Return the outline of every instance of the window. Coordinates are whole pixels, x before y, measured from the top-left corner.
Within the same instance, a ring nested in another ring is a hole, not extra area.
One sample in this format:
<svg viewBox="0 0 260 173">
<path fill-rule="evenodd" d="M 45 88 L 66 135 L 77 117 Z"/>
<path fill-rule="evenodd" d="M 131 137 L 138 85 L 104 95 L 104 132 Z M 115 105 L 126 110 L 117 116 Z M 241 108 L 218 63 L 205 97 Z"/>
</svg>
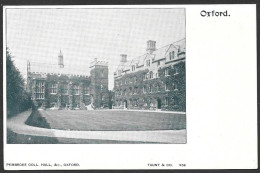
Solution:
<svg viewBox="0 0 260 173">
<path fill-rule="evenodd" d="M 146 93 L 146 86 L 143 86 L 143 93 Z"/>
<path fill-rule="evenodd" d="M 88 86 L 84 86 L 84 94 L 87 95 L 89 94 L 89 87 Z"/>
<path fill-rule="evenodd" d="M 138 87 L 134 87 L 134 94 L 137 94 L 138 90 Z"/>
<path fill-rule="evenodd" d="M 167 67 L 165 70 L 165 76 L 169 76 L 169 69 Z"/>
<path fill-rule="evenodd" d="M 167 83 L 165 83 L 165 90 L 168 91 L 169 91 L 169 84 Z"/>
<path fill-rule="evenodd" d="M 149 74 L 149 78 L 152 79 L 153 78 L 153 74 L 152 70 Z"/>
<path fill-rule="evenodd" d="M 150 78 L 149 77 L 149 74 L 146 74 L 146 79 Z"/>
<path fill-rule="evenodd" d="M 52 83 L 51 85 L 51 89 L 50 94 L 57 94 L 57 84 L 56 83 Z"/>
<path fill-rule="evenodd" d="M 177 85 L 175 84 L 173 84 L 173 88 L 174 90 L 178 90 Z"/>
<path fill-rule="evenodd" d="M 150 65 L 150 60 L 146 60 L 146 66 L 149 67 Z"/>
<path fill-rule="evenodd" d="M 130 87 L 129 90 L 130 95 L 132 95 L 133 94 L 132 87 Z"/>
<path fill-rule="evenodd" d="M 177 75 L 179 71 L 177 67 L 175 67 L 175 75 Z"/>
<path fill-rule="evenodd" d="M 66 84 L 62 84 L 61 87 L 62 94 L 68 94 L 68 85 Z"/>
<path fill-rule="evenodd" d="M 150 85 L 149 88 L 149 92 L 152 92 L 152 85 Z"/>
<path fill-rule="evenodd" d="M 135 71 L 135 65 L 132 65 L 132 71 Z"/>
<path fill-rule="evenodd" d="M 168 106 L 169 104 L 169 97 L 165 97 L 165 105 Z"/>
<path fill-rule="evenodd" d="M 158 67 L 160 65 L 160 61 L 158 61 L 157 64 Z"/>
<path fill-rule="evenodd" d="M 169 58 L 170 60 L 174 59 L 174 51 L 170 52 L 169 53 Z"/>
<path fill-rule="evenodd" d="M 126 95 L 126 89 L 124 89 L 123 94 L 124 95 Z"/>
<path fill-rule="evenodd" d="M 45 89 L 44 82 L 40 81 L 36 81 L 36 99 L 44 99 L 44 93 Z"/>
<path fill-rule="evenodd" d="M 175 105 L 177 104 L 177 100 L 176 97 L 173 97 L 172 99 L 172 103 L 170 104 Z"/>
<path fill-rule="evenodd" d="M 73 87 L 74 95 L 79 95 L 79 86 L 78 85 L 74 85 Z"/>
<path fill-rule="evenodd" d="M 102 84 L 101 84 L 100 88 L 101 90 L 101 92 L 104 88 Z"/>
<path fill-rule="evenodd" d="M 160 92 L 161 90 L 159 83 L 157 86 L 157 91 Z"/>
</svg>

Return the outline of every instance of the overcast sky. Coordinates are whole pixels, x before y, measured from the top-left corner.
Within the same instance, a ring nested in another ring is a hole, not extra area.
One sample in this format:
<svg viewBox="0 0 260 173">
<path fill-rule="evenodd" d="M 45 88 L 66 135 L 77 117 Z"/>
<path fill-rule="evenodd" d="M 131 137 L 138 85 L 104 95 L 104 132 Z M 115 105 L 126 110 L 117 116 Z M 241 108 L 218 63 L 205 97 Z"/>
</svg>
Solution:
<svg viewBox="0 0 260 173">
<path fill-rule="evenodd" d="M 147 40 L 155 40 L 157 49 L 158 48 L 179 40 L 185 37 L 185 13 L 184 9 L 7 9 L 7 45 L 15 59 L 15 63 L 24 76 L 26 75 L 26 61 L 57 64 L 58 60 L 58 54 L 61 49 L 64 57 L 64 65 L 75 67 L 75 71 L 80 68 L 86 70 L 86 74 L 89 74 L 89 64 L 95 58 L 108 61 L 109 65 L 109 88 L 113 89 L 113 73 L 120 60 L 120 54 L 127 54 L 127 59 L 132 59 L 145 53 Z"/>
</svg>

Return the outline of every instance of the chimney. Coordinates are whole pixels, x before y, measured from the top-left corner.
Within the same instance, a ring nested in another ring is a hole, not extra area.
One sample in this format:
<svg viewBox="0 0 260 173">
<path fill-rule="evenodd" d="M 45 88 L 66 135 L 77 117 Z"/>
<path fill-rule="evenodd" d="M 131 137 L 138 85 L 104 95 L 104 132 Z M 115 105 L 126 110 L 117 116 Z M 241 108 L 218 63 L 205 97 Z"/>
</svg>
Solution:
<svg viewBox="0 0 260 173">
<path fill-rule="evenodd" d="M 63 59 L 63 55 L 60 49 L 60 53 L 58 55 L 58 64 L 60 68 L 64 68 Z"/>
<path fill-rule="evenodd" d="M 119 62 L 127 62 L 127 56 L 128 55 L 124 54 L 119 55 L 121 56 L 121 61 Z"/>
<path fill-rule="evenodd" d="M 147 50 L 146 48 L 147 53 L 151 54 L 152 52 L 156 50 L 156 41 L 149 40 L 148 42 L 147 40 Z"/>
</svg>

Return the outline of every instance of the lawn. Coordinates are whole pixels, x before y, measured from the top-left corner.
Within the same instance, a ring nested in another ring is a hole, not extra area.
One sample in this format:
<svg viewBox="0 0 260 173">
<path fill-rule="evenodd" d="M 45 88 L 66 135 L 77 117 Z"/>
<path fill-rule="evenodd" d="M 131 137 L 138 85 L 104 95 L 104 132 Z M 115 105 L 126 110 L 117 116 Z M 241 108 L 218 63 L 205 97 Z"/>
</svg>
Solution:
<svg viewBox="0 0 260 173">
<path fill-rule="evenodd" d="M 131 131 L 156 130 L 173 130 L 186 129 L 186 115 L 169 113 L 151 112 L 123 111 L 125 110 L 96 110 L 92 111 L 80 110 L 72 110 L 74 111 L 66 110 L 47 110 L 45 111 L 40 111 L 41 116 L 48 122 L 49 128 L 56 129 L 68 130 L 95 131 Z"/>
</svg>

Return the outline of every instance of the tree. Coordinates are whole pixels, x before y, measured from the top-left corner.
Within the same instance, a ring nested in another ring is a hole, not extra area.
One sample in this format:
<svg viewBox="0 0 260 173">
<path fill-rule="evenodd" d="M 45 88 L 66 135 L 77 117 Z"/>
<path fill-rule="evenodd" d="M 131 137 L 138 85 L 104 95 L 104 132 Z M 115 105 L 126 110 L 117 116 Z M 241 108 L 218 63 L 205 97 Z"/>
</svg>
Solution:
<svg viewBox="0 0 260 173">
<path fill-rule="evenodd" d="M 7 47 L 6 56 L 6 85 L 7 99 L 7 116 L 9 117 L 14 115 L 31 107 L 31 103 L 29 95 L 25 90 L 24 80 L 21 74 L 17 68 L 15 66 L 13 62 L 13 57 L 10 53 L 9 49 Z"/>
</svg>

